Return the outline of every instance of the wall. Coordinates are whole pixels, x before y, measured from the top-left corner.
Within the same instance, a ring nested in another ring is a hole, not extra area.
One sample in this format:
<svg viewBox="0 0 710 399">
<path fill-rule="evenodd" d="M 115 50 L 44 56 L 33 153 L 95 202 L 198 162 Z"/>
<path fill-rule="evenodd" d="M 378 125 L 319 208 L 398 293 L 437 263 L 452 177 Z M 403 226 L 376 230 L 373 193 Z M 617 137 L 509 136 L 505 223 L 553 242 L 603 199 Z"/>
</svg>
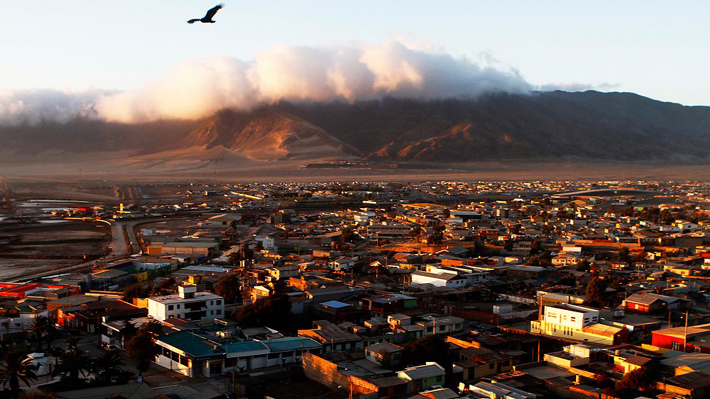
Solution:
<svg viewBox="0 0 710 399">
<path fill-rule="evenodd" d="M 302 361 L 304 373 L 306 377 L 321 384 L 331 388 L 336 388 L 340 386 L 344 387 L 348 386 L 349 382 L 348 376 L 343 375 L 339 372 L 336 364 L 310 353 L 305 353 L 303 356 Z"/>
</svg>

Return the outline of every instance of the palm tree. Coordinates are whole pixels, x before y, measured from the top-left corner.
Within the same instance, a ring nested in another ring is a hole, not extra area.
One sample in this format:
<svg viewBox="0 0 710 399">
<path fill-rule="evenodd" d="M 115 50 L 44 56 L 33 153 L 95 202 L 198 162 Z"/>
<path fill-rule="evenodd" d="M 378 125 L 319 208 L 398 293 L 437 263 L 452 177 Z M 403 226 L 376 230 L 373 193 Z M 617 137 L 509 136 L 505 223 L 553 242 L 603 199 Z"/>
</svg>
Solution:
<svg viewBox="0 0 710 399">
<path fill-rule="evenodd" d="M 37 352 L 42 352 L 42 342 L 45 337 L 49 332 L 50 325 L 48 317 L 42 316 L 36 316 L 34 319 L 31 330 L 33 335 L 36 342 L 37 348 L 36 347 Z"/>
<path fill-rule="evenodd" d="M 96 374 L 96 380 L 105 383 L 111 383 L 114 378 L 117 378 L 122 370 L 123 360 L 120 355 L 119 351 L 114 350 L 105 352 L 91 360 L 91 370 Z"/>
<path fill-rule="evenodd" d="M 17 394 L 20 388 L 20 381 L 24 382 L 28 387 L 31 381 L 37 379 L 36 371 L 37 366 L 32 364 L 32 359 L 28 356 L 12 351 L 7 351 L 4 356 L 3 361 L 0 365 L 0 381 L 3 386 L 9 385 L 10 390 L 13 394 Z"/>
<path fill-rule="evenodd" d="M 58 358 L 58 362 L 53 373 L 54 376 L 60 375 L 64 378 L 66 378 L 70 381 L 72 385 L 76 385 L 79 381 L 79 374 L 86 378 L 86 373 L 90 368 L 90 359 L 85 355 L 76 349 L 72 349 L 65 352 Z"/>
<path fill-rule="evenodd" d="M 77 350 L 81 339 L 79 336 L 70 336 L 66 341 L 67 349 L 72 350 Z"/>
</svg>

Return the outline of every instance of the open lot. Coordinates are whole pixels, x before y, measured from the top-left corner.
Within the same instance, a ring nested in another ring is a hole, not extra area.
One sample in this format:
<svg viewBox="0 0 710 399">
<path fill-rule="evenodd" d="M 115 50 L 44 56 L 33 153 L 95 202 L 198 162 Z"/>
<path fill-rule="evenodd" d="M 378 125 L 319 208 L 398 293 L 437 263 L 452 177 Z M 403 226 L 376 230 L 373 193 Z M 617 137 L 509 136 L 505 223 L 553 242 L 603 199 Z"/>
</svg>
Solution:
<svg viewBox="0 0 710 399">
<path fill-rule="evenodd" d="M 90 222 L 68 222 L 64 223 L 43 224 L 37 223 L 10 223 L 0 224 L 0 279 L 9 279 L 30 273 L 48 270 L 56 270 L 105 255 L 107 251 L 111 238 L 109 225 Z"/>
</svg>

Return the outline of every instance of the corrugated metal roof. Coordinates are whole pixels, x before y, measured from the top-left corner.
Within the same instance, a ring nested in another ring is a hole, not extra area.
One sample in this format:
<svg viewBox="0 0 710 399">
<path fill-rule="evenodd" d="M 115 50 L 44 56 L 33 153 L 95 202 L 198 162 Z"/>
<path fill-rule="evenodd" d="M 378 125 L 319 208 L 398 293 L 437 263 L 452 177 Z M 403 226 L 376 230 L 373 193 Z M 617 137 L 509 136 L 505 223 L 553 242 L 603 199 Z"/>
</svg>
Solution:
<svg viewBox="0 0 710 399">
<path fill-rule="evenodd" d="M 301 337 L 287 337 L 285 338 L 280 338 L 271 340 L 268 344 L 272 352 L 278 352 L 294 350 L 320 348 L 321 344 L 310 339 Z"/>
<path fill-rule="evenodd" d="M 158 342 L 162 342 L 175 348 L 180 350 L 193 357 L 204 357 L 224 353 L 223 347 L 218 344 L 211 344 L 201 337 L 188 331 L 180 331 L 156 338 Z"/>
</svg>

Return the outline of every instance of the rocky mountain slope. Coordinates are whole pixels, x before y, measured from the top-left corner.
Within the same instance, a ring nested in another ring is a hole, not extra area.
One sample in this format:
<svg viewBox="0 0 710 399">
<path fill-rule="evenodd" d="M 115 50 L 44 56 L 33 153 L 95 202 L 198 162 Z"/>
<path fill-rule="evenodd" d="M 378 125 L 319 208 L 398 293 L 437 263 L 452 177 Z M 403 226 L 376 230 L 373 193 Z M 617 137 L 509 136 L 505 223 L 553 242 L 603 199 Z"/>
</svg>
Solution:
<svg viewBox="0 0 710 399">
<path fill-rule="evenodd" d="M 382 100 L 356 103 L 279 103 L 248 112 L 223 110 L 208 118 L 198 121 L 167 121 L 130 125 L 78 119 L 63 125 L 48 123 L 36 126 L 0 127 L 0 153 L 28 162 L 38 161 L 46 154 L 90 156 L 94 152 L 121 151 L 139 159 L 160 162 L 162 158 L 189 159 L 199 165 L 201 160 L 232 159 L 259 161 L 369 158 L 373 162 L 448 164 L 503 160 L 538 161 L 578 160 L 597 162 L 641 162 L 710 163 L 710 107 L 690 107 L 656 101 L 633 94 L 588 92 L 581 93 L 547 92 L 527 95 L 495 94 L 469 100 L 457 99 L 426 101 L 387 98 Z"/>
</svg>

